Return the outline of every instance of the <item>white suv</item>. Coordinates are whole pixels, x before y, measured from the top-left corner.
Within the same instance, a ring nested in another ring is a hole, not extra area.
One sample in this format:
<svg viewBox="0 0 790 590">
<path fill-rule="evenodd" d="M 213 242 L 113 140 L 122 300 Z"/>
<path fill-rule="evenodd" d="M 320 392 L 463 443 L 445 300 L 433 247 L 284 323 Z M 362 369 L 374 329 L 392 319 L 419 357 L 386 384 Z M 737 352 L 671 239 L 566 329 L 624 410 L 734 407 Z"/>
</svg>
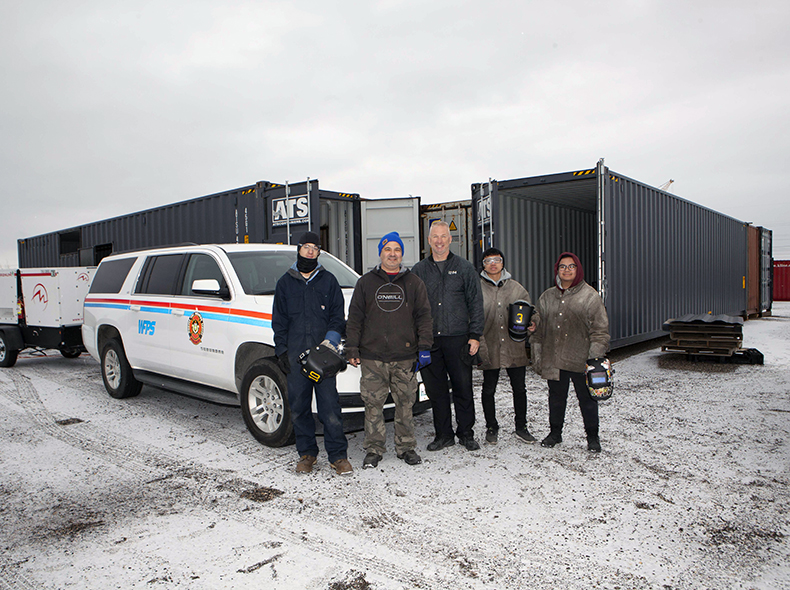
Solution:
<svg viewBox="0 0 790 590">
<path fill-rule="evenodd" d="M 90 354 L 100 362 L 105 388 L 116 399 L 138 395 L 143 383 L 223 404 L 240 405 L 245 422 L 254 437 L 268 446 L 281 446 L 294 441 L 286 390 L 286 380 L 276 364 L 271 316 L 275 284 L 297 258 L 295 246 L 254 244 L 231 244 L 172 247 L 113 255 L 101 260 L 84 303 L 83 343 Z M 362 427 L 364 411 L 359 392 L 360 371 L 352 366 L 336 376 L 346 431 Z M 320 257 L 321 264 L 336 277 L 344 293 L 347 309 L 358 274 L 326 251 Z M 421 384 L 417 412 L 429 407 Z"/>
</svg>

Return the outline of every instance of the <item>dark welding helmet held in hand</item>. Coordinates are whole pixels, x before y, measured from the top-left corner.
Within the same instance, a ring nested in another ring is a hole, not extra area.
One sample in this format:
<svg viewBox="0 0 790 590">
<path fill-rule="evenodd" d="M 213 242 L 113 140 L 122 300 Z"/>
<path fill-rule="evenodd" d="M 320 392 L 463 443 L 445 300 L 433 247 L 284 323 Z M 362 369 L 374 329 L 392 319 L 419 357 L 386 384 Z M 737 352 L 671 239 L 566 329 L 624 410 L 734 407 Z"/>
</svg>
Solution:
<svg viewBox="0 0 790 590">
<path fill-rule="evenodd" d="M 305 351 L 299 357 L 299 362 L 301 366 L 301 373 L 308 379 L 316 383 L 321 383 L 322 379 L 334 377 L 337 373 L 345 370 L 347 366 L 346 360 L 335 351 L 323 344 L 321 344 Z"/>
<path fill-rule="evenodd" d="M 612 395 L 613 391 L 613 375 L 614 371 L 609 360 L 605 356 L 592 359 L 588 359 L 585 374 L 589 392 L 592 399 L 600 401 L 609 399 Z"/>
<path fill-rule="evenodd" d="M 508 331 L 511 339 L 516 342 L 524 342 L 529 334 L 527 329 L 530 324 L 530 320 L 534 310 L 534 307 L 525 301 L 519 300 L 509 305 L 508 316 Z"/>
</svg>

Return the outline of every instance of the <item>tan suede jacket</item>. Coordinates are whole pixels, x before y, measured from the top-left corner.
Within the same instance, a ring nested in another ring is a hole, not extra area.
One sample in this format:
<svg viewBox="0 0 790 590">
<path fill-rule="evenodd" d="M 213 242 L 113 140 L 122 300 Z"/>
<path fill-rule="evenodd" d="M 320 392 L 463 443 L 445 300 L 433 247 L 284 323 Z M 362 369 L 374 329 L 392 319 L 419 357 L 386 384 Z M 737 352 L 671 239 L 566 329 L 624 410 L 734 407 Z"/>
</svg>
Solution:
<svg viewBox="0 0 790 590">
<path fill-rule="evenodd" d="M 480 347 L 479 351 L 482 363 L 477 367 L 484 370 L 502 368 L 508 368 L 524 366 L 528 364 L 525 342 L 515 342 L 510 338 L 507 325 L 508 321 L 509 304 L 519 300 L 523 300 L 533 304 L 529 294 L 521 284 L 511 278 L 510 274 L 503 269 L 502 277 L 495 283 L 485 272 L 481 273 L 481 288 L 483 295 L 483 304 L 485 320 L 484 332 L 480 342 Z M 531 319 L 538 324 L 537 312 Z"/>
<path fill-rule="evenodd" d="M 552 287 L 543 292 L 539 299 L 537 307 L 541 320 L 535 333 L 530 340 L 532 353 L 533 367 L 545 380 L 558 380 L 560 370 L 580 373 L 585 371 L 587 359 L 604 356 L 608 350 L 610 341 L 608 315 L 598 292 L 585 282 L 581 283 L 562 292 L 558 287 Z"/>
</svg>

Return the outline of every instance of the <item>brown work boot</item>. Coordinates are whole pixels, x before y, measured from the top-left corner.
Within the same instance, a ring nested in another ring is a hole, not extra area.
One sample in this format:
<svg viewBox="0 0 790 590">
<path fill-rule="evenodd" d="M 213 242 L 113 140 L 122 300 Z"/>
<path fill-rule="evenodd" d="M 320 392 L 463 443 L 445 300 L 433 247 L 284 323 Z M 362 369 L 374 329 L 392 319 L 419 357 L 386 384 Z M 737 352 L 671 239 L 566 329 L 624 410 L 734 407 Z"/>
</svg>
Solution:
<svg viewBox="0 0 790 590">
<path fill-rule="evenodd" d="M 330 464 L 335 470 L 338 475 L 342 475 L 349 474 L 353 472 L 353 468 L 347 458 L 342 458 Z"/>
<path fill-rule="evenodd" d="M 299 473 L 308 473 L 312 472 L 313 466 L 317 461 L 316 457 L 308 455 L 302 455 L 296 466 L 296 471 Z"/>
</svg>

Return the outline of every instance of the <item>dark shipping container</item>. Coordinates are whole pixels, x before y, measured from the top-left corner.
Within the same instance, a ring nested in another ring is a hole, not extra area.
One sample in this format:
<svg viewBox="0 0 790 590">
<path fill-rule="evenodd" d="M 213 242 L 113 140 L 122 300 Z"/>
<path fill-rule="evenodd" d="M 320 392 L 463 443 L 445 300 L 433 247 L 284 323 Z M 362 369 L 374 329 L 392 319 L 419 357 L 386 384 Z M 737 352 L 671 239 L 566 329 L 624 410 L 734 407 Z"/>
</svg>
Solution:
<svg viewBox="0 0 790 590">
<path fill-rule="evenodd" d="M 749 224 L 737 220 L 609 170 L 601 160 L 595 169 L 471 185 L 475 220 L 475 264 L 479 269 L 482 250 L 493 245 L 504 252 L 508 271 L 526 287 L 535 300 L 553 284 L 553 265 L 561 251 L 576 252 L 584 267 L 585 279 L 600 292 L 609 313 L 613 349 L 662 336 L 662 325 L 669 318 L 706 313 L 746 316 L 749 311 L 748 286 L 757 285 L 753 313 L 770 313 L 770 256 L 770 231 L 756 227 L 762 241 L 752 255 L 758 266 L 749 277 Z"/>
<path fill-rule="evenodd" d="M 773 299 L 776 301 L 790 301 L 790 260 L 775 260 L 773 263 Z"/>
<path fill-rule="evenodd" d="M 359 195 L 322 190 L 317 179 L 288 185 L 262 181 L 252 185 L 29 238 L 18 240 L 19 267 L 53 267 L 97 265 L 102 258 L 113 253 L 185 243 L 294 243 L 307 230 L 320 234 L 324 248 L 358 271 L 362 268 Z"/>
</svg>

